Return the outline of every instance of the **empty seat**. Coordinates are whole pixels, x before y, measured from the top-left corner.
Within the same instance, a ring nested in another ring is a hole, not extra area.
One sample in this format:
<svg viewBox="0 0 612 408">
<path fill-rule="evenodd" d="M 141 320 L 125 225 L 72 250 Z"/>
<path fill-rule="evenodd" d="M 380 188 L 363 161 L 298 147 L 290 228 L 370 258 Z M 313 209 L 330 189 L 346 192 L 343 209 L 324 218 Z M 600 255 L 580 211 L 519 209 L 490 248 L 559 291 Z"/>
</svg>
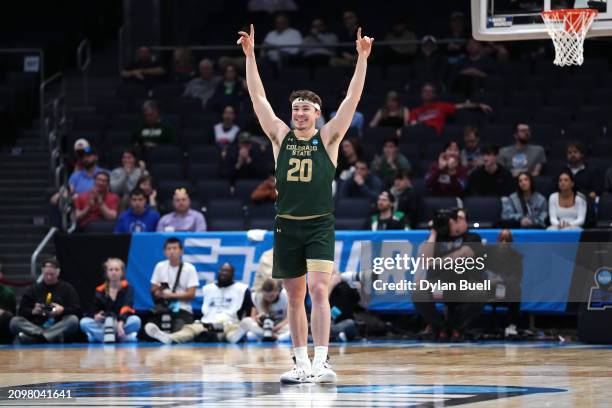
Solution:
<svg viewBox="0 0 612 408">
<path fill-rule="evenodd" d="M 73 130 L 105 130 L 107 125 L 107 119 L 106 115 L 102 114 L 100 115 L 80 115 L 76 117 L 73 126 Z"/>
<path fill-rule="evenodd" d="M 419 212 L 420 216 L 419 218 L 418 228 L 427 228 L 429 221 L 433 219 L 433 217 L 437 210 L 447 208 L 452 208 L 459 207 L 460 202 L 461 201 L 454 197 L 433 197 L 429 196 L 423 198 L 421 211 Z"/>
<path fill-rule="evenodd" d="M 510 93 L 507 97 L 507 105 L 515 107 L 530 110 L 540 106 L 542 103 L 542 96 L 540 92 L 522 90 Z"/>
<path fill-rule="evenodd" d="M 247 203 L 251 201 L 251 194 L 257 187 L 261 182 L 261 180 L 239 180 L 235 182 L 234 191 L 234 196 L 239 199 L 244 203 Z"/>
<path fill-rule="evenodd" d="M 601 196 L 598 206 L 598 216 L 597 227 L 612 227 L 612 195 L 608 194 L 604 194 L 606 195 Z"/>
<path fill-rule="evenodd" d="M 208 201 L 206 207 L 206 217 L 208 224 L 210 230 L 219 231 L 228 230 L 235 231 L 244 229 L 244 212 L 242 204 L 239 200 L 233 199 L 214 199 Z"/>
<path fill-rule="evenodd" d="M 369 216 L 372 208 L 372 205 L 369 199 L 361 198 L 341 198 L 336 203 L 336 216 L 339 218 L 359 218 L 363 217 L 364 219 Z"/>
<path fill-rule="evenodd" d="M 180 163 L 154 163 L 149 166 L 149 170 L 152 176 L 157 180 L 177 180 L 183 178 L 182 167 Z"/>
<path fill-rule="evenodd" d="M 554 192 L 557 190 L 557 179 L 558 175 L 552 175 L 548 176 L 544 175 L 534 177 L 535 190 L 539 192 L 547 198 Z"/>
<path fill-rule="evenodd" d="M 115 130 L 121 130 L 130 131 L 137 127 L 142 121 L 141 116 L 136 114 L 116 114 L 111 117 L 109 121 L 109 128 Z"/>
<path fill-rule="evenodd" d="M 176 189 L 180 189 L 182 188 L 186 189 L 190 196 L 194 196 L 194 190 L 192 184 L 188 181 L 180 179 L 167 179 L 157 181 L 157 187 L 158 195 L 163 202 L 172 198 Z"/>
<path fill-rule="evenodd" d="M 199 146 L 194 148 L 189 151 L 189 162 L 192 163 L 204 164 L 205 163 L 219 163 L 221 156 L 221 152 L 217 146 Z"/>
<path fill-rule="evenodd" d="M 202 164 L 196 163 L 190 163 L 188 171 L 188 176 L 191 181 L 196 182 L 203 180 L 214 180 L 218 178 L 218 165 L 214 163 L 206 163 Z"/>
<path fill-rule="evenodd" d="M 490 228 L 497 225 L 500 220 L 501 214 L 501 202 L 498 197 L 470 196 L 463 199 L 464 208 L 466 209 L 470 223 L 475 224 L 479 224 L 480 228 Z"/>
<path fill-rule="evenodd" d="M 612 142 L 607 138 L 599 138 L 594 140 L 592 144 L 591 155 L 600 158 L 605 158 L 610 159 L 612 156 Z M 606 169 L 601 169 L 604 170 Z"/>
<path fill-rule="evenodd" d="M 244 221 L 241 217 L 240 219 L 234 218 L 212 218 L 207 220 L 207 229 L 210 231 L 245 231 L 245 226 Z"/>
<path fill-rule="evenodd" d="M 249 229 L 262 229 L 270 231 L 273 229 L 274 222 L 274 218 L 267 217 L 263 218 L 257 218 L 249 217 L 247 220 L 247 225 Z"/>
<path fill-rule="evenodd" d="M 605 125 L 608 121 L 612 113 L 612 109 L 608 106 L 583 106 L 576 112 L 575 117 L 576 121 L 589 122 L 598 125 Z"/>
<path fill-rule="evenodd" d="M 358 218 L 350 218 L 338 217 L 335 222 L 335 226 L 336 230 L 361 230 L 368 229 L 369 225 L 368 224 L 368 217 Z"/>
<path fill-rule="evenodd" d="M 203 130 L 197 129 L 185 129 L 180 132 L 180 139 L 182 144 L 187 150 L 191 150 L 201 146 L 211 145 L 213 140 L 213 136 L 211 132 L 207 132 Z"/>
<path fill-rule="evenodd" d="M 146 152 L 148 162 L 152 164 L 159 163 L 176 163 L 181 164 L 184 156 L 181 148 L 177 146 L 173 145 L 159 145 L 154 148 Z"/>
<path fill-rule="evenodd" d="M 412 126 L 409 126 L 402 128 L 401 135 L 401 140 L 404 142 L 429 142 L 440 138 L 433 127 L 425 125 L 416 125 Z"/>
<path fill-rule="evenodd" d="M 564 106 L 543 106 L 538 109 L 533 117 L 533 121 L 538 123 L 551 124 L 555 124 L 555 123 L 563 125 L 569 123 L 572 117 L 572 111 L 570 107 Z"/>
<path fill-rule="evenodd" d="M 197 182 L 197 188 L 198 196 L 202 201 L 206 203 L 210 200 L 215 199 L 224 199 L 231 198 L 229 181 L 224 180 L 204 180 Z"/>
<path fill-rule="evenodd" d="M 101 99 L 96 102 L 96 112 L 104 114 L 114 114 L 119 113 L 126 112 L 128 108 L 128 103 L 126 100 L 110 99 Z"/>
<path fill-rule="evenodd" d="M 386 139 L 390 138 L 395 136 L 395 129 L 387 127 L 381 127 L 369 128 L 369 127 L 364 129 L 364 133 L 363 138 L 364 142 L 368 143 L 378 150 L 382 147 Z"/>
<path fill-rule="evenodd" d="M 268 218 L 273 219 L 276 215 L 276 213 L 273 202 L 264 202 L 260 203 L 256 203 L 248 205 L 248 213 L 251 218 Z"/>
<path fill-rule="evenodd" d="M 603 130 L 602 126 L 595 123 L 587 122 L 574 122 L 569 124 L 566 128 L 565 137 L 568 139 L 573 139 L 578 140 L 586 144 L 591 144 L 595 140 L 601 137 Z"/>
</svg>

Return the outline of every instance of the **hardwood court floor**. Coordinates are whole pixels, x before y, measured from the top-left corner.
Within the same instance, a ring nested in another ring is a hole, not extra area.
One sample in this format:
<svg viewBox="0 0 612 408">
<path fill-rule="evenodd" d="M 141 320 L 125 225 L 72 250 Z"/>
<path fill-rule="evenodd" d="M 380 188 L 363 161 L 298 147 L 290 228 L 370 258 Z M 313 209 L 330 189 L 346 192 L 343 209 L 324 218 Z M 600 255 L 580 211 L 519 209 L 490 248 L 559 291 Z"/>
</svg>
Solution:
<svg viewBox="0 0 612 408">
<path fill-rule="evenodd" d="M 159 346 L 155 344 L 123 345 L 119 346 L 85 345 L 1 347 L 0 353 L 0 406 L 127 406 L 320 407 L 336 406 L 409 407 L 431 407 L 465 405 L 481 407 L 612 407 L 612 347 L 523 343 L 487 343 L 450 345 L 407 342 L 382 342 L 378 343 L 361 343 L 331 347 L 332 362 L 339 376 L 339 383 L 335 386 L 306 385 L 281 387 L 278 383 L 279 374 L 289 368 L 289 347 L 257 344 L 240 346 L 191 344 L 176 346 Z M 53 391 L 71 390 L 72 399 L 6 400 L 9 390 Z"/>
</svg>

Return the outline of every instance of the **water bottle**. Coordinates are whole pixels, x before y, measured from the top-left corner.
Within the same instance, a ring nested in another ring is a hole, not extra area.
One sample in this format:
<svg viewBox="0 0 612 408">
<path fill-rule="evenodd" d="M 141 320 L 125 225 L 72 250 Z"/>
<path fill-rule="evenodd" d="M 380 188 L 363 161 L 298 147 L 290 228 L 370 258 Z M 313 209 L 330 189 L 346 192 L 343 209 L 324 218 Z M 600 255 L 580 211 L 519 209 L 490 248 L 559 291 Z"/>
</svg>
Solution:
<svg viewBox="0 0 612 408">
<path fill-rule="evenodd" d="M 338 308 L 335 306 L 334 305 L 331 309 L 331 315 L 332 321 L 334 321 L 335 322 L 338 317 L 342 314 L 342 311 Z"/>
<path fill-rule="evenodd" d="M 103 339 L 104 343 L 112 343 L 116 342 L 116 321 L 114 317 L 115 316 L 108 316 L 105 318 L 104 325 L 104 337 Z"/>
</svg>

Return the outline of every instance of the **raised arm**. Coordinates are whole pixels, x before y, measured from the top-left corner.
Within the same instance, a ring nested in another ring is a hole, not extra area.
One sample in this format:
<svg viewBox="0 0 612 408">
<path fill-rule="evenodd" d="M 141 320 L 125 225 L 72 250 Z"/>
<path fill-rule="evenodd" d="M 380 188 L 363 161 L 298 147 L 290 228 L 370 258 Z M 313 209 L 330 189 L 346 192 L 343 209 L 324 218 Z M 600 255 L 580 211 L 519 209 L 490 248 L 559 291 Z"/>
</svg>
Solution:
<svg viewBox="0 0 612 408">
<path fill-rule="evenodd" d="M 364 85 L 367 67 L 367 59 L 370 54 L 374 38 L 364 37 L 361 36 L 361 27 L 357 32 L 356 48 L 358 53 L 357 61 L 354 74 L 349 85 L 346 96 L 339 108 L 336 115 L 321 130 L 321 136 L 326 145 L 335 144 L 339 144 L 350 125 L 362 93 Z"/>
<path fill-rule="evenodd" d="M 258 72 L 254 50 L 255 43 L 254 40 L 254 26 L 250 24 L 250 34 L 243 31 L 239 32 L 240 37 L 236 43 L 241 45 L 246 57 L 246 75 L 247 85 L 251 100 L 255 111 L 263 130 L 276 148 L 280 147 L 283 138 L 290 130 L 286 124 L 276 116 L 270 104 L 267 100 L 264 88 Z"/>
</svg>

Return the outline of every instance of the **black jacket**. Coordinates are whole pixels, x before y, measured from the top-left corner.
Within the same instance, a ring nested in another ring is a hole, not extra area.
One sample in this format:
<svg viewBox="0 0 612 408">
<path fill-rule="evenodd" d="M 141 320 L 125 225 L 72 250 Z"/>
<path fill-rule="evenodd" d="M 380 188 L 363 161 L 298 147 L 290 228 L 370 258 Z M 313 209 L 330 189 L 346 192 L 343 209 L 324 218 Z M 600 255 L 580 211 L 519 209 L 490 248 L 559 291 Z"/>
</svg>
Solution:
<svg viewBox="0 0 612 408">
<path fill-rule="evenodd" d="M 56 303 L 64 307 L 63 314 L 55 318 L 60 320 L 63 316 L 72 315 L 80 315 L 81 311 L 80 303 L 78 295 L 75 289 L 70 283 L 61 280 L 55 285 L 49 286 L 43 282 L 34 284 L 28 288 L 21 298 L 19 310 L 19 315 L 37 324 L 41 324 L 47 319 L 40 315 L 36 316 L 32 315 L 32 310 L 37 303 L 45 304 L 48 299 L 50 303 Z"/>
<path fill-rule="evenodd" d="M 116 298 L 113 302 L 107 291 L 107 283 L 103 283 L 96 288 L 93 310 L 90 316 L 94 315 L 103 310 L 107 316 L 114 315 L 119 320 L 125 321 L 131 315 L 135 314 L 133 307 L 134 298 L 132 286 L 125 280 L 121 280 L 121 288 L 117 294 Z"/>
</svg>

